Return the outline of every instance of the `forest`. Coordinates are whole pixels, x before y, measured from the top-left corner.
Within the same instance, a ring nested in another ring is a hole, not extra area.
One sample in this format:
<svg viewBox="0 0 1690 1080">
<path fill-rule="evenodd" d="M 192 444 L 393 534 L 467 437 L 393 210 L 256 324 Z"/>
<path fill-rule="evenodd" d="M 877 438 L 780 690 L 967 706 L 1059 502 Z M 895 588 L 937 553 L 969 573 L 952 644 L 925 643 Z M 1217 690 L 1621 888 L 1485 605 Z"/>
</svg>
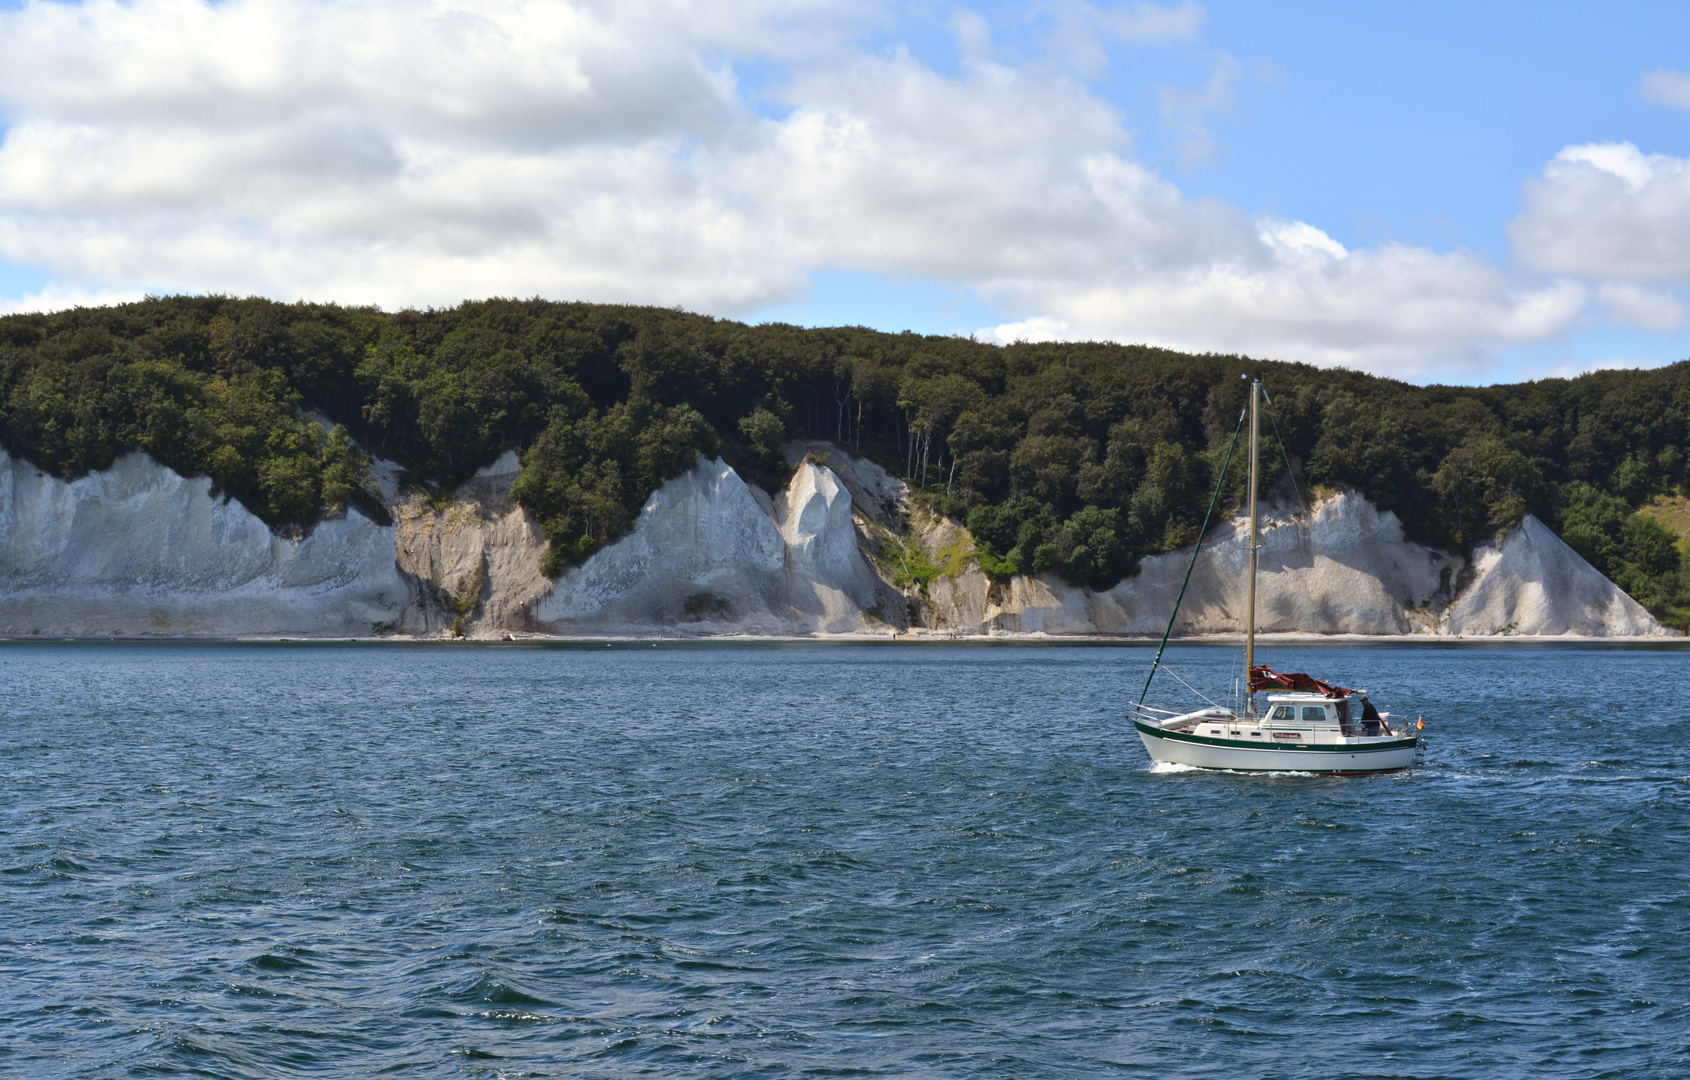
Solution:
<svg viewBox="0 0 1690 1080">
<path fill-rule="evenodd" d="M 546 570 L 555 575 L 625 531 L 650 493 L 702 455 L 722 455 L 751 481 L 774 487 L 788 475 L 780 443 L 795 436 L 837 440 L 909 478 L 929 508 L 968 525 L 989 575 L 1052 571 L 1075 584 L 1103 588 L 1135 573 L 1142 557 L 1184 546 L 1196 536 L 1253 375 L 1274 402 L 1263 418 L 1265 480 L 1312 490 L 1355 489 L 1400 517 L 1411 539 L 1461 552 L 1534 514 L 1667 624 L 1690 625 L 1690 550 L 1684 542 L 1690 364 L 1489 387 L 1419 386 L 1336 368 L 1106 343 L 987 344 L 967 338 L 740 323 L 665 308 L 497 299 L 419 312 L 200 295 L 0 318 L 0 445 L 62 478 L 75 478 L 140 448 L 183 475 L 203 475 L 277 529 L 302 529 L 350 504 L 385 518 L 371 490 L 370 454 L 400 463 L 408 482 L 444 493 L 510 448 L 524 464 L 512 495 L 533 513 L 549 541 Z M 1245 482 L 1236 456 L 1222 489 L 1235 505 Z"/>
</svg>

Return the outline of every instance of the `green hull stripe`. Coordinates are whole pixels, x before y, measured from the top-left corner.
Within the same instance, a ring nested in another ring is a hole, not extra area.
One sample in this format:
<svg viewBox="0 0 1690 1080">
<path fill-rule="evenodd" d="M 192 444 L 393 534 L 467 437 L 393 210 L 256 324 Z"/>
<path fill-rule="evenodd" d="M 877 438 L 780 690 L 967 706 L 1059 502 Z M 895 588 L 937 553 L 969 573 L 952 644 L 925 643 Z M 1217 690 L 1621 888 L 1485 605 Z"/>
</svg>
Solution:
<svg viewBox="0 0 1690 1080">
<path fill-rule="evenodd" d="M 1412 738 L 1368 746 L 1321 744 L 1282 741 L 1258 743 L 1200 736 L 1164 730 L 1135 719 L 1134 724 L 1140 733 L 1163 739 L 1231 749 L 1314 752 L 1348 754 L 1362 754 L 1388 752 L 1416 746 L 1419 739 Z"/>
<path fill-rule="evenodd" d="M 1258 767 L 1230 765 L 1188 766 L 1192 768 L 1232 773 L 1256 771 L 1274 773 L 1295 773 L 1300 775 L 1319 776 L 1339 775 L 1345 776 L 1404 771 L 1411 766 L 1392 766 L 1373 768 L 1362 766 L 1351 768 L 1330 768 L 1296 767 L 1290 764 Z"/>
</svg>

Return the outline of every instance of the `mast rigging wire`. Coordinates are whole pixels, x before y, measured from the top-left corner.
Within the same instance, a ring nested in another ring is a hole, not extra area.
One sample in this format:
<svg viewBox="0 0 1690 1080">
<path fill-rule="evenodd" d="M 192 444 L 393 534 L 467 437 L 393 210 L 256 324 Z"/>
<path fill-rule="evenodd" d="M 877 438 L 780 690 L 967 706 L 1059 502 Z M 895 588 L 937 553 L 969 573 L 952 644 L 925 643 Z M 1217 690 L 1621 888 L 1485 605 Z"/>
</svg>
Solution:
<svg viewBox="0 0 1690 1080">
<path fill-rule="evenodd" d="M 1308 504 L 1303 497 L 1302 489 L 1296 478 L 1289 459 L 1287 446 L 1278 426 L 1271 399 L 1267 401 L 1269 418 L 1282 453 L 1282 457 L 1287 467 L 1287 477 L 1291 480 L 1296 497 L 1303 512 L 1305 521 L 1308 521 L 1310 512 Z"/>
<path fill-rule="evenodd" d="M 1210 698 L 1182 677 L 1178 673 L 1172 666 L 1164 665 L 1162 669 L 1202 701 L 1215 708 L 1220 709 L 1225 708 Z"/>
<path fill-rule="evenodd" d="M 1151 668 L 1135 708 L 1135 714 L 1142 705 L 1161 660 L 1191 576 L 1212 516 L 1218 501 L 1243 424 L 1248 412 L 1248 406 L 1242 412 L 1231 439 L 1217 480 L 1217 484 L 1194 547 L 1193 553 Z"/>
<path fill-rule="evenodd" d="M 1303 488 L 1296 476 L 1289 458 L 1287 444 L 1277 423 L 1276 412 L 1271 398 L 1267 398 L 1264 386 L 1263 395 L 1267 405 L 1267 412 L 1282 453 L 1282 457 L 1287 469 L 1286 477 L 1290 480 L 1302 514 L 1299 531 L 1301 545 L 1312 551 L 1312 532 L 1314 523 L 1310 506 L 1304 497 Z M 1313 666 L 1313 654 L 1306 649 L 1295 645 L 1285 647 L 1293 658 L 1298 655 L 1305 655 L 1305 661 L 1296 661 L 1293 666 L 1307 668 Z"/>
</svg>

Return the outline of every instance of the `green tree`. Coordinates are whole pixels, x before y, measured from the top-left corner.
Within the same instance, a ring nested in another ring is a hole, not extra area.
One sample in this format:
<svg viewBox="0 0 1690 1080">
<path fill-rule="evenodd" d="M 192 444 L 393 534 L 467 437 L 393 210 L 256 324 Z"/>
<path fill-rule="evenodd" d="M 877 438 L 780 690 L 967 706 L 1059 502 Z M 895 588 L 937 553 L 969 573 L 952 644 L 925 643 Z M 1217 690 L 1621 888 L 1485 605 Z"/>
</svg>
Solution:
<svg viewBox="0 0 1690 1080">
<path fill-rule="evenodd" d="M 1446 535 L 1459 545 L 1468 546 L 1518 524 L 1532 508 L 1546 503 L 1545 483 L 1540 468 L 1526 456 L 1495 437 L 1483 437 L 1454 448 L 1444 459 L 1430 484 L 1440 499 L 1439 509 Z"/>
</svg>

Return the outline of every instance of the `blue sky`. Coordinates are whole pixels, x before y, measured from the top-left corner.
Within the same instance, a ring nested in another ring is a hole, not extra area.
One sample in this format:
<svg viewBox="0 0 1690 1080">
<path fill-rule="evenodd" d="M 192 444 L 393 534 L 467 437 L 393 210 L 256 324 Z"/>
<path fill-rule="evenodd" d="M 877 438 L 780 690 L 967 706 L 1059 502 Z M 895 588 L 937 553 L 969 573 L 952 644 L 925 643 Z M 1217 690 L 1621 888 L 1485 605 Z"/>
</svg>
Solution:
<svg viewBox="0 0 1690 1080">
<path fill-rule="evenodd" d="M 22 310 L 172 291 L 222 291 L 403 306 L 497 293 L 673 304 L 739 318 L 1013 337 L 1113 338 L 1353 366 L 1423 381 L 1489 382 L 1690 357 L 1682 284 L 1690 278 L 1690 89 L 1674 97 L 1690 58 L 1690 8 L 1640 4 L 1041 3 L 838 5 L 816 0 L 732 4 L 329 4 L 234 0 L 187 17 L 161 0 L 89 6 L 0 4 L 0 309 Z M 368 80 L 304 60 L 373 34 L 392 38 L 391 55 L 361 53 Z M 1656 256 L 1627 258 L 1625 236 Z"/>
<path fill-rule="evenodd" d="M 1690 67 L 1690 6 L 1649 3 L 1598 5 L 1569 3 L 1265 4 L 1208 2 L 1202 38 L 1176 48 L 1116 47 L 1092 85 L 1121 111 L 1141 158 L 1174 178 L 1185 192 L 1308 221 L 1351 248 L 1393 239 L 1441 250 L 1469 248 L 1504 266 L 1513 258 L 1505 226 L 1520 210 L 1520 184 L 1566 145 L 1620 140 L 1672 156 L 1690 156 L 1690 114 L 1645 101 L 1638 88 L 1644 71 Z M 967 294 L 926 282 L 890 282 L 875 276 L 821 272 L 804 298 L 767 308 L 757 316 L 813 324 L 854 319 L 879 328 L 951 333 L 981 325 L 990 311 Z M 1690 334 L 1596 325 L 1544 342 L 1502 350 L 1496 362 L 1457 381 L 1528 378 L 1611 363 L 1641 366 L 1690 358 Z M 1166 121 L 1159 106 L 1163 90 L 1198 91 L 1211 79 L 1223 56 L 1237 62 L 1233 101 L 1207 116 L 1215 156 L 1201 164 L 1185 160 L 1183 132 Z M 882 47 L 907 46 L 939 68 L 955 68 L 960 53 L 944 7 L 935 6 L 881 41 Z M 990 20 L 1001 48 L 1037 54 L 1041 47 L 1037 15 L 1022 4 L 974 5 Z"/>
<path fill-rule="evenodd" d="M 1567 144 L 1622 140 L 1676 156 L 1690 151 L 1685 114 L 1643 102 L 1637 89 L 1644 70 L 1683 66 L 1690 33 L 1690 9 L 1661 4 L 1427 3 L 1408 5 L 1300 4 L 1210 4 L 1210 25 L 1217 45 L 1245 60 L 1266 61 L 1276 73 L 1275 81 L 1244 86 L 1236 113 L 1215 123 L 1224 151 L 1216 166 L 1188 178 L 1188 191 L 1222 195 L 1249 207 L 1275 206 L 1288 215 L 1312 221 L 1353 247 L 1388 236 L 1438 247 L 1465 245 L 1499 260 L 1509 257 L 1504 225 L 1518 210 L 1519 183 Z M 1167 157 L 1165 140 L 1156 138 L 1158 156 Z M 1141 100 L 1134 112 L 1153 122 Z"/>
</svg>

